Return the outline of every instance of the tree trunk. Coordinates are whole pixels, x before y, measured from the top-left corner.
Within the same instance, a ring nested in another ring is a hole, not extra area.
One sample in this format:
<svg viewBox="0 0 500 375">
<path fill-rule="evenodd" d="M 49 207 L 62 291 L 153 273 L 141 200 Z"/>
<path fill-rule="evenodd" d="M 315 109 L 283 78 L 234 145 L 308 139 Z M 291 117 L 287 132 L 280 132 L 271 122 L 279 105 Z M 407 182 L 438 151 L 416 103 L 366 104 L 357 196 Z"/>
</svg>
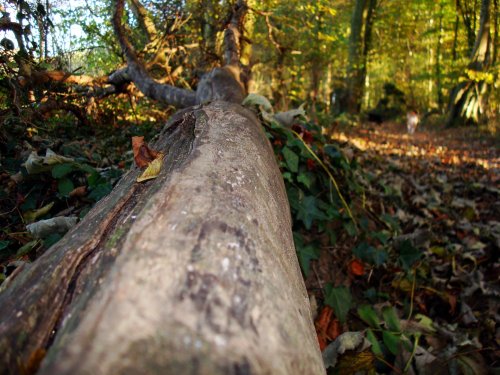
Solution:
<svg viewBox="0 0 500 375">
<path fill-rule="evenodd" d="M 439 7 L 439 12 L 438 33 L 437 37 L 436 58 L 435 75 L 436 73 L 436 86 L 437 102 L 438 108 L 440 112 L 442 111 L 444 102 L 443 101 L 442 84 L 441 61 L 441 56 L 443 37 L 443 20 L 444 4 L 440 2 Z"/>
<path fill-rule="evenodd" d="M 450 101 L 446 125 L 450 126 L 462 124 L 477 124 L 485 114 L 485 110 L 491 83 L 487 73 L 489 68 L 492 64 L 496 46 L 492 43 L 492 39 L 490 29 L 490 0 L 482 0 L 481 7 L 480 27 L 476 37 L 470 63 L 467 69 L 467 76 L 454 88 L 450 97 Z"/>
<path fill-rule="evenodd" d="M 170 122 L 153 148 L 166 153 L 162 172 L 157 179 L 144 183 L 135 183 L 139 171 L 136 167 L 126 175 L 112 193 L 97 205 L 82 222 L 38 260 L 17 276 L 0 296 L 0 341 L 2 374 L 33 373 L 42 359 L 40 374 L 325 374 L 310 313 L 308 299 L 294 250 L 289 209 L 283 183 L 272 150 L 256 117 L 249 111 L 236 104 L 225 102 L 214 102 L 209 105 L 181 112 Z"/>
<path fill-rule="evenodd" d="M 0 296 L 0 374 L 64 374 L 325 374 L 324 367 L 312 321 L 308 298 L 294 249 L 289 208 L 284 186 L 272 149 L 255 115 L 240 105 L 245 95 L 238 58 L 240 42 L 240 25 L 246 9 L 244 1 L 238 0 L 225 35 L 226 65 L 205 75 L 199 83 L 196 93 L 159 83 L 150 77 L 127 37 L 121 22 L 124 9 L 124 0 L 116 0 L 113 25 L 128 64 L 125 75 L 147 96 L 179 106 L 199 103 L 203 105 L 181 111 L 170 121 L 153 148 L 165 154 L 161 173 L 156 179 L 141 183 L 135 182 L 140 172 L 136 167 L 124 177 L 110 195 L 97 204 L 81 223 L 35 262 L 3 284 L 7 288 Z"/>
<path fill-rule="evenodd" d="M 346 81 L 347 79 L 347 111 L 351 113 L 359 113 L 363 97 L 365 81 L 367 70 L 368 54 L 371 47 L 371 38 L 374 14 L 377 4 L 377 0 L 356 0 L 351 21 L 351 30 L 349 42 L 349 57 Z"/>
<path fill-rule="evenodd" d="M 473 53 L 472 52 L 474 48 L 474 44 L 476 37 L 476 1 L 472 5 L 467 1 L 456 0 L 457 13 L 461 14 L 466 32 L 467 36 L 467 44 L 469 53 Z"/>
</svg>

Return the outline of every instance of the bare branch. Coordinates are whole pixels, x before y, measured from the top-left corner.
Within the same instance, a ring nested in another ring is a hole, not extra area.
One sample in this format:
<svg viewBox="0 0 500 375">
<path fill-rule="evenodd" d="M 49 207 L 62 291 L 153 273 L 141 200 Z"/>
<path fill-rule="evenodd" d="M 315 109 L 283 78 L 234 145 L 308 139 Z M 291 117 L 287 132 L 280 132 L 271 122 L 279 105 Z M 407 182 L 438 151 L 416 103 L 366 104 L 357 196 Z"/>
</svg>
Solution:
<svg viewBox="0 0 500 375">
<path fill-rule="evenodd" d="M 32 71 L 30 77 L 23 77 L 20 81 L 20 86 L 34 85 L 38 85 L 47 83 L 52 82 L 56 82 L 88 86 L 105 83 L 107 81 L 107 77 L 94 77 L 86 75 L 74 75 L 70 73 L 62 71 Z"/>
<path fill-rule="evenodd" d="M 224 57 L 226 65 L 239 66 L 240 64 L 240 44 L 241 32 L 244 19 L 246 12 L 248 8 L 244 0 L 238 0 L 235 5 L 233 10 L 231 19 L 225 31 L 224 39 L 225 47 L 225 53 Z"/>
<path fill-rule="evenodd" d="M 121 19 L 124 8 L 124 0 L 116 0 L 114 14 L 112 19 L 114 30 L 127 61 L 128 65 L 127 73 L 143 94 L 153 99 L 167 103 L 177 107 L 187 107 L 196 104 L 196 100 L 195 93 L 189 90 L 181 89 L 170 85 L 160 84 L 151 78 L 143 65 L 138 59 L 134 48 L 129 41 L 125 34 Z"/>
<path fill-rule="evenodd" d="M 264 17 L 265 21 L 268 31 L 268 38 L 272 45 L 276 48 L 278 52 L 282 53 L 283 49 L 283 48 L 276 40 L 272 32 L 276 29 L 275 28 L 272 24 L 270 18 L 271 13 L 258 10 L 253 8 L 249 8 L 251 11 L 259 15 Z"/>
<path fill-rule="evenodd" d="M 158 33 L 155 25 L 152 19 L 151 15 L 148 11 L 139 0 L 129 0 L 129 3 L 133 11 L 135 16 L 136 16 L 141 27 L 146 34 L 149 42 L 153 41 L 158 38 Z"/>
<path fill-rule="evenodd" d="M 7 17 L 4 17 L 0 18 L 0 31 L 6 31 L 8 30 L 13 32 L 15 36 L 18 43 L 19 48 L 22 52 L 26 52 L 26 50 L 23 39 L 22 38 L 23 30 L 21 24 L 15 22 L 9 21 L 11 20 Z"/>
<path fill-rule="evenodd" d="M 47 114 L 53 111 L 62 110 L 70 112 L 79 120 L 82 125 L 88 125 L 88 120 L 84 112 L 81 108 L 76 105 L 69 103 L 61 102 L 51 99 L 42 103 L 38 108 L 38 112 L 41 114 Z"/>
</svg>

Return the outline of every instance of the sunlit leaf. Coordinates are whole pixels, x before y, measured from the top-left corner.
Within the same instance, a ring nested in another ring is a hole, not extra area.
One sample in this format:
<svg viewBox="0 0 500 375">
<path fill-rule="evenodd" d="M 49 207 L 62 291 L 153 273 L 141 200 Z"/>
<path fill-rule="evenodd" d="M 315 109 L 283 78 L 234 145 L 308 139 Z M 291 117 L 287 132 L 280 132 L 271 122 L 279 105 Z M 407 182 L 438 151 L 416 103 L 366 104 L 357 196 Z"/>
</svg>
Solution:
<svg viewBox="0 0 500 375">
<path fill-rule="evenodd" d="M 160 172 L 163 162 L 163 154 L 159 153 L 155 160 L 152 161 L 144 171 L 141 175 L 141 176 L 137 178 L 136 182 L 141 182 L 156 178 Z"/>
<path fill-rule="evenodd" d="M 24 217 L 25 222 L 29 223 L 34 221 L 38 218 L 45 215 L 51 210 L 54 205 L 54 202 L 50 202 L 50 203 L 37 210 L 28 211 L 23 214 L 23 219 Z"/>
</svg>

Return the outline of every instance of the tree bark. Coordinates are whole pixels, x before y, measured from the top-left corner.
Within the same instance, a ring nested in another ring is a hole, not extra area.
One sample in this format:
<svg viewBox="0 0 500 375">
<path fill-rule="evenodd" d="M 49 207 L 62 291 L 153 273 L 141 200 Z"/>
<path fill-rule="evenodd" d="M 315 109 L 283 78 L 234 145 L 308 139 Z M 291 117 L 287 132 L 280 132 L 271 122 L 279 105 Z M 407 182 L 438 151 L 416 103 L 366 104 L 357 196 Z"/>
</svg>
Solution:
<svg viewBox="0 0 500 375">
<path fill-rule="evenodd" d="M 236 104 L 215 101 L 209 105 L 182 112 L 171 121 L 154 148 L 165 153 L 164 169 L 157 179 L 141 184 L 134 182 L 140 172 L 135 168 L 126 175 L 112 193 L 96 206 L 80 224 L 14 280 L 0 296 L 0 339 L 2 374 L 13 374 L 35 369 L 40 360 L 44 358 L 39 374 L 323 374 L 324 370 L 312 322 L 307 295 L 294 250 L 289 209 L 283 183 L 270 146 L 255 115 Z"/>
<path fill-rule="evenodd" d="M 484 116 L 491 84 L 485 75 L 492 64 L 495 53 L 496 46 L 492 43 L 492 39 L 490 28 L 490 0 L 482 0 L 481 7 L 480 26 L 471 56 L 470 62 L 467 68 L 468 72 L 468 76 L 453 89 L 450 99 L 446 124 L 448 126 L 463 124 L 477 124 Z"/>
<path fill-rule="evenodd" d="M 128 62 L 127 76 L 148 96 L 180 106 L 195 102 L 206 104 L 181 111 L 173 117 L 152 147 L 165 154 L 162 170 L 157 178 L 143 183 L 135 183 L 140 171 L 133 168 L 106 198 L 99 202 L 83 221 L 36 261 L 2 284 L 5 289 L 0 295 L 0 374 L 189 374 L 325 374 L 310 311 L 309 302 L 294 249 L 289 208 L 283 181 L 271 147 L 256 116 L 239 105 L 243 93 L 236 53 L 239 34 L 233 31 L 226 39 L 228 65 L 214 70 L 203 78 L 196 93 L 157 83 L 147 73 L 126 36 L 120 22 L 124 0 L 117 0 L 113 25 Z"/>
<path fill-rule="evenodd" d="M 373 21 L 374 16 L 377 5 L 377 0 L 356 0 L 351 21 L 351 30 L 349 42 L 349 57 L 346 80 L 347 92 L 346 105 L 347 103 L 347 111 L 351 113 L 360 113 L 367 70 L 368 55 L 371 47 L 371 40 Z"/>
</svg>

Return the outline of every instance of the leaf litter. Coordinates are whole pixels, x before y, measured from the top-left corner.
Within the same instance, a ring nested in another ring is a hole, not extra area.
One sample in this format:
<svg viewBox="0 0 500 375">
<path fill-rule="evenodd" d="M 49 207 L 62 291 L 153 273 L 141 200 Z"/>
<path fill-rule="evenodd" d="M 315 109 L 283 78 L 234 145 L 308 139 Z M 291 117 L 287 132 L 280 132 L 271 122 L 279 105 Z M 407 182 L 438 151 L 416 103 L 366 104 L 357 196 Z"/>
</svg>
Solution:
<svg viewBox="0 0 500 375">
<path fill-rule="evenodd" d="M 499 283 L 500 211 L 499 188 L 500 154 L 497 143 L 472 129 L 420 129 L 412 136 L 407 135 L 402 125 L 387 123 L 377 127 L 367 124 L 332 134 L 341 149 L 348 149 L 361 166 L 358 178 L 365 190 L 364 207 L 370 222 L 377 222 L 386 228 L 379 233 L 371 235 L 372 240 L 356 244 L 345 232 L 334 245 L 327 243 L 319 253 L 319 260 L 312 260 L 306 282 L 309 292 L 322 300 L 321 293 L 326 293 L 323 303 L 334 308 L 332 313 L 318 315 L 316 327 L 321 345 L 326 364 L 334 366 L 327 371 L 335 373 L 361 361 L 365 366 L 355 368 L 362 373 L 393 373 L 480 374 L 498 371 L 500 352 L 500 287 Z M 335 349 L 341 332 L 361 332 L 372 347 L 368 351 L 376 359 L 367 361 L 367 351 L 350 351 L 341 367 L 342 355 Z M 332 285 L 349 287 L 350 294 L 345 302 L 352 307 L 347 315 L 338 293 Z M 337 322 L 336 337 L 326 334 L 328 327 Z M 347 321 L 338 325 L 339 315 Z"/>
</svg>

